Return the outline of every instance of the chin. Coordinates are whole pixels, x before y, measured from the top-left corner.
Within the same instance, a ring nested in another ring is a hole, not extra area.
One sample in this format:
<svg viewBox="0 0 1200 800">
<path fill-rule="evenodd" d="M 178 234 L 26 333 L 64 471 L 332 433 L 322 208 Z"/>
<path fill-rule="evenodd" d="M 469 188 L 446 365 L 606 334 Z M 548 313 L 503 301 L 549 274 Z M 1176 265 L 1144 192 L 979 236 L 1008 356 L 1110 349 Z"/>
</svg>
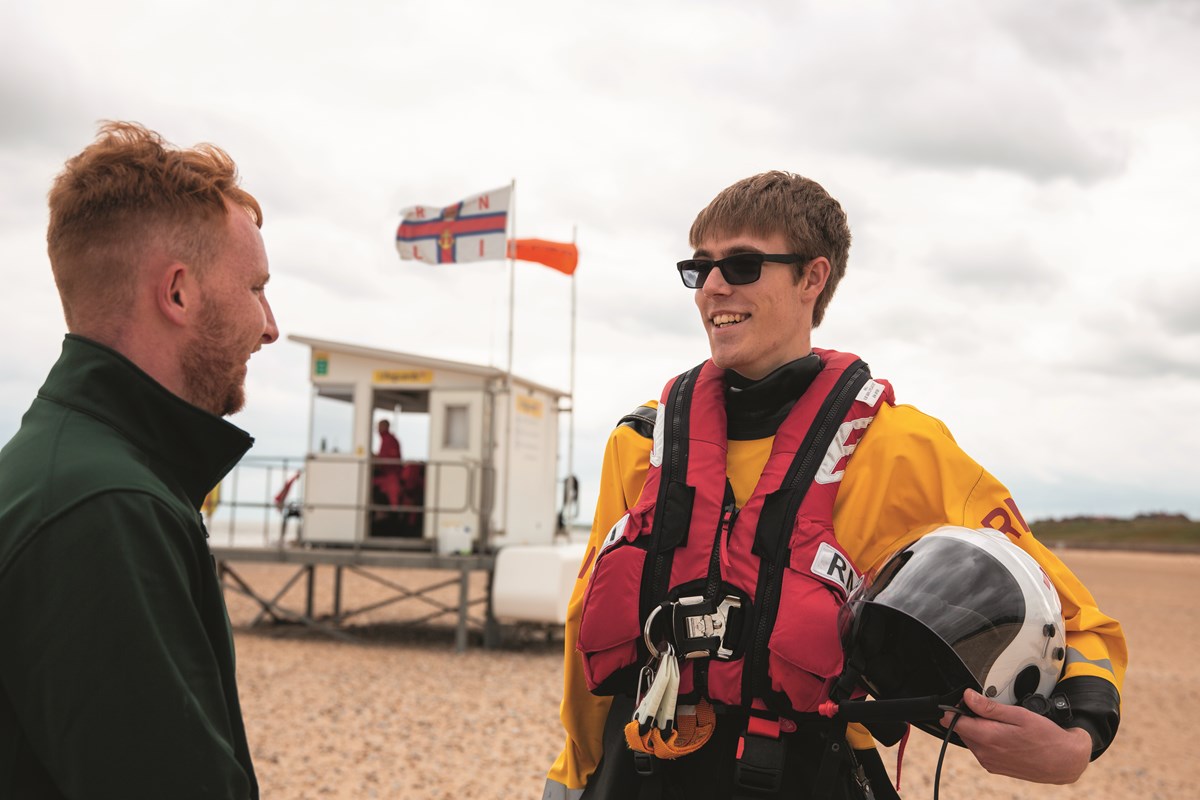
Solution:
<svg viewBox="0 0 1200 800">
<path fill-rule="evenodd" d="M 226 417 L 234 414 L 240 411 L 244 408 L 246 398 L 244 388 L 244 383 L 239 380 L 229 384 L 222 396 L 219 408 L 218 416 Z"/>
<path fill-rule="evenodd" d="M 739 361 L 735 353 L 727 352 L 727 348 L 714 347 L 710 348 L 710 358 L 716 366 L 723 369 L 727 369 L 736 368 Z"/>
<path fill-rule="evenodd" d="M 230 416 L 239 412 L 245 407 L 245 394 L 240 387 L 236 393 L 230 395 L 226 400 L 224 413 L 221 416 Z"/>
</svg>

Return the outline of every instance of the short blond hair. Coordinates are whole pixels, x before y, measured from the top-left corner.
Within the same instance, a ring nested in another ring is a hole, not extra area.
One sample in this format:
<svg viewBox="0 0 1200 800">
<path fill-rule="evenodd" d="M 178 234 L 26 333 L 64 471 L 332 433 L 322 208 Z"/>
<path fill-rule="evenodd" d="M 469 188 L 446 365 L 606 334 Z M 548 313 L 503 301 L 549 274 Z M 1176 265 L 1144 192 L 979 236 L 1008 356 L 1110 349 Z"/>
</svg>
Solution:
<svg viewBox="0 0 1200 800">
<path fill-rule="evenodd" d="M 831 265 L 830 275 L 813 309 L 813 327 L 819 325 L 838 284 L 846 271 L 851 235 L 846 216 L 840 204 L 815 181 L 796 174 L 780 171 L 771 171 L 743 179 L 723 190 L 696 217 L 689 234 L 690 245 L 695 249 L 710 236 L 733 236 L 744 234 L 766 237 L 781 233 L 787 238 L 791 252 L 811 259 L 823 255 Z M 795 265 L 795 279 L 799 281 L 803 265 Z"/>
<path fill-rule="evenodd" d="M 132 302 L 136 288 L 137 267 L 152 248 L 161 246 L 171 258 L 187 263 L 200 273 L 217 257 L 226 235 L 227 203 L 244 208 L 260 228 L 263 214 L 257 200 L 238 185 L 237 165 L 221 148 L 206 143 L 186 150 L 172 146 L 157 133 L 133 122 L 102 122 L 95 141 L 67 162 L 49 192 L 48 254 L 70 331 L 113 333 Z"/>
</svg>

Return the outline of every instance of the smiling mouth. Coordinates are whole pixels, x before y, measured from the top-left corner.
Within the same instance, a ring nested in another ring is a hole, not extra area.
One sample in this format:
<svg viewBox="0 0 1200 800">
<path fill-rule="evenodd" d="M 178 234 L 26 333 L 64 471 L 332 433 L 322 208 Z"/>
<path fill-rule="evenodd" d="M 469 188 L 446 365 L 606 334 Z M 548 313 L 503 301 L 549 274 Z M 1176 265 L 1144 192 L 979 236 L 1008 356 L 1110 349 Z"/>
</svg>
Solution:
<svg viewBox="0 0 1200 800">
<path fill-rule="evenodd" d="M 713 326 L 717 328 L 723 328 L 738 324 L 749 318 L 750 314 L 732 314 L 724 313 L 715 315 L 711 320 Z"/>
</svg>

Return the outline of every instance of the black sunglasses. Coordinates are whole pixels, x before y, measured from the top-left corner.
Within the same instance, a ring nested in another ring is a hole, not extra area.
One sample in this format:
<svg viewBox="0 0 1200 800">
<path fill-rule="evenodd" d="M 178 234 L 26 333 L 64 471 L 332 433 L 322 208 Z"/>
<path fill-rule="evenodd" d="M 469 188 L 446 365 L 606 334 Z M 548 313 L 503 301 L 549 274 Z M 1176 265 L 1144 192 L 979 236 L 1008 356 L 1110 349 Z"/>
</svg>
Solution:
<svg viewBox="0 0 1200 800">
<path fill-rule="evenodd" d="M 733 285 L 745 285 L 757 281 L 761 275 L 762 265 L 766 262 L 794 264 L 809 262 L 811 258 L 793 254 L 775 255 L 751 252 L 734 254 L 719 260 L 697 258 L 680 261 L 677 265 L 682 281 L 687 288 L 694 289 L 701 288 L 714 268 L 719 269 L 726 283 Z"/>
</svg>

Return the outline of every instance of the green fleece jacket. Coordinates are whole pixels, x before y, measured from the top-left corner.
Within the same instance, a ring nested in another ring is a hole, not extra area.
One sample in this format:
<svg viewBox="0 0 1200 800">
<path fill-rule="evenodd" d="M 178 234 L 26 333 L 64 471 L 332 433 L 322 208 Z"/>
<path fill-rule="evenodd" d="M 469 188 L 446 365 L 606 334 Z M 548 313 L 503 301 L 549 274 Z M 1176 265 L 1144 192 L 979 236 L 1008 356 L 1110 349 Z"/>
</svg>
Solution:
<svg viewBox="0 0 1200 800">
<path fill-rule="evenodd" d="M 11 441 L 0 453 L 0 798 L 233 799 L 259 797 L 239 707 L 231 631 L 199 507 L 204 497 L 253 444 L 246 432 L 178 398 L 116 352 L 82 337 L 67 335 L 60 357 Z"/>
</svg>

